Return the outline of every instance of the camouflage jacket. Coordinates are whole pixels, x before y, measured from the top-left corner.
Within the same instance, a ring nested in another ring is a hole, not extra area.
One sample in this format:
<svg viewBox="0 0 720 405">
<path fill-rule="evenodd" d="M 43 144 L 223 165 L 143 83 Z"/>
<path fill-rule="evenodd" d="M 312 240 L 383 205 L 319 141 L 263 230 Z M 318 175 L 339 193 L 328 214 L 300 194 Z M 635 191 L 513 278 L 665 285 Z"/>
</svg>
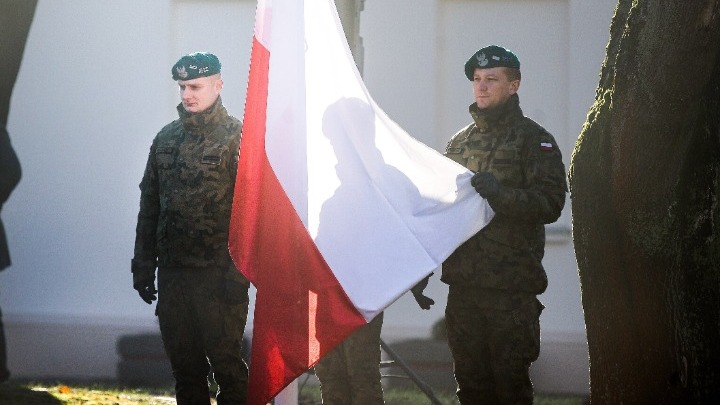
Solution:
<svg viewBox="0 0 720 405">
<path fill-rule="evenodd" d="M 0 121 L 0 211 L 21 179 L 21 166 L 16 154 L 11 144 L 9 135 Z M 11 260 L 2 221 L 0 218 L 0 271 L 11 265 Z"/>
<path fill-rule="evenodd" d="M 540 294 L 547 288 L 547 277 L 541 263 L 544 254 L 545 234 L 544 224 L 556 222 L 564 206 L 567 189 L 565 169 L 559 149 L 553 136 L 535 122 L 524 116 L 519 106 L 519 98 L 515 94 L 505 105 L 492 112 L 481 112 L 474 103 L 469 108 L 474 122 L 455 134 L 447 145 L 445 155 L 475 172 L 489 172 L 495 175 L 501 186 L 498 195 L 488 200 L 496 215 L 488 225 L 458 248 L 443 264 L 442 280 L 448 284 L 467 285 L 512 292 Z"/>
<path fill-rule="evenodd" d="M 228 251 L 228 229 L 234 189 L 242 124 L 239 120 L 228 115 L 219 97 L 215 104 L 202 113 L 188 114 L 180 104 L 177 108 L 180 118 L 165 126 L 156 136 L 151 146 L 144 175 L 140 185 L 141 194 L 132 271 L 136 276 L 154 276 L 155 268 L 202 270 L 203 268 L 233 266 Z"/>
</svg>

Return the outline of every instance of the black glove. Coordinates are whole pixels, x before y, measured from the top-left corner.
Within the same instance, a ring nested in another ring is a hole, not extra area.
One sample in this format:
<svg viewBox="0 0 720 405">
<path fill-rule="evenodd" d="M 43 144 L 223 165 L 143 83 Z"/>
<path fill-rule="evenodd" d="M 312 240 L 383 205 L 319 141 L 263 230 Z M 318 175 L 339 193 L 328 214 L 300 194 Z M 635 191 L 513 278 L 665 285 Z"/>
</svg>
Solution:
<svg viewBox="0 0 720 405">
<path fill-rule="evenodd" d="M 471 184 L 480 195 L 482 197 L 486 199 L 496 197 L 500 190 L 500 185 L 498 181 L 492 173 L 484 172 L 477 172 L 471 179 Z"/>
<path fill-rule="evenodd" d="M 143 279 L 134 283 L 134 287 L 138 292 L 142 300 L 149 304 L 150 304 L 157 299 L 157 290 L 155 289 L 154 280 L 152 279 Z"/>
<path fill-rule="evenodd" d="M 425 310 L 429 310 L 431 306 L 435 304 L 434 300 L 429 297 L 424 295 L 423 292 L 428 284 L 429 279 L 432 274 L 431 274 L 419 282 L 414 286 L 411 289 L 413 296 L 421 309 Z"/>
</svg>

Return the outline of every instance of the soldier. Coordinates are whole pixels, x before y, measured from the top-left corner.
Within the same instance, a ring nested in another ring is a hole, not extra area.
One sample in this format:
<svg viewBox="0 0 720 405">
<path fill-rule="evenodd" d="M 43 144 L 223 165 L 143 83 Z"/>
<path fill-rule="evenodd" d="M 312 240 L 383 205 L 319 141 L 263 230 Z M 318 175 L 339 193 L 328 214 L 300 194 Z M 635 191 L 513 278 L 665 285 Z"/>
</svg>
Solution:
<svg viewBox="0 0 720 405">
<path fill-rule="evenodd" d="M 380 347 L 380 337 L 383 320 L 383 314 L 381 311 L 372 321 L 358 329 L 330 352 L 325 355 L 315 366 L 315 372 L 321 384 L 322 405 L 380 405 L 384 404 L 380 373 L 379 368 L 381 358 Z"/>
<path fill-rule="evenodd" d="M 449 345 L 453 356 L 458 398 L 462 404 L 533 404 L 533 388 L 529 376 L 529 367 L 538 357 L 540 344 L 539 319 L 543 306 L 537 298 L 547 288 L 547 277 L 541 262 L 544 252 L 545 235 L 544 224 L 555 222 L 561 214 L 567 190 L 565 171 L 560 152 L 553 136 L 542 127 L 523 115 L 519 105 L 520 63 L 515 54 L 504 48 L 492 45 L 479 50 L 465 63 L 465 74 L 472 83 L 475 102 L 468 107 L 473 122 L 453 136 L 447 146 L 445 155 L 476 173 L 470 182 L 481 197 L 486 199 L 496 214 L 491 222 L 457 249 L 443 264 L 441 280 L 449 285 L 446 318 Z"/>
<path fill-rule="evenodd" d="M 370 322 L 357 330 L 329 353 L 322 358 L 315 367 L 315 372 L 321 384 L 322 404 L 327 405 L 380 405 L 384 403 L 379 364 L 381 359 L 380 346 L 380 338 L 383 319 L 382 311 Z M 424 295 L 423 292 L 428 283 L 430 276 L 428 276 L 411 289 L 413 296 L 420 307 L 425 310 L 429 310 L 434 303 L 433 299 Z"/>
<path fill-rule="evenodd" d="M 243 334 L 247 316 L 249 283 L 234 266 L 228 251 L 228 232 L 241 133 L 241 122 L 228 114 L 222 103 L 220 95 L 223 83 L 220 73 L 221 65 L 216 55 L 201 52 L 182 56 L 172 68 L 172 76 L 179 86 L 181 102 L 177 107 L 179 118 L 164 127 L 156 136 L 151 146 L 144 175 L 140 184 L 141 194 L 134 255 L 132 262 L 133 285 L 143 300 L 150 304 L 159 296 L 156 312 L 165 349 L 173 368 L 177 404 L 210 404 L 208 377 L 210 366 L 218 386 L 217 401 L 218 405 L 246 403 L 247 367 L 241 356 Z M 155 289 L 155 271 L 157 267 L 158 292 Z"/>
<path fill-rule="evenodd" d="M 21 167 L 19 161 L 10 141 L 9 135 L 3 122 L 0 122 L 0 210 L 21 179 Z M 4 329 L 2 321 L 2 314 L 0 311 L 0 383 L 9 379 L 10 373 L 7 367 L 6 347 Z M 0 272 L 11 265 L 11 260 L 8 248 L 2 220 L 0 218 Z"/>
</svg>

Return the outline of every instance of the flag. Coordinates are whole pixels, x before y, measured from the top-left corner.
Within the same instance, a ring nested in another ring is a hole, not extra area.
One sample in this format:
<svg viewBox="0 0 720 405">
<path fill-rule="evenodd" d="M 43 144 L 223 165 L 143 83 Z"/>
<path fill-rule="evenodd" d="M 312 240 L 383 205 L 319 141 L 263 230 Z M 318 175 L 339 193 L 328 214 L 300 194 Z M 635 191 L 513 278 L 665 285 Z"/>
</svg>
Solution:
<svg viewBox="0 0 720 405">
<path fill-rule="evenodd" d="M 241 146 L 230 228 L 230 252 L 237 267 L 257 288 L 253 329 L 248 404 L 263 405 L 357 328 L 366 324 L 420 280 L 439 266 L 458 246 L 488 223 L 494 213 L 469 185 L 472 173 L 408 135 L 377 106 L 368 92 L 352 59 L 333 0 L 258 0 Z"/>
</svg>

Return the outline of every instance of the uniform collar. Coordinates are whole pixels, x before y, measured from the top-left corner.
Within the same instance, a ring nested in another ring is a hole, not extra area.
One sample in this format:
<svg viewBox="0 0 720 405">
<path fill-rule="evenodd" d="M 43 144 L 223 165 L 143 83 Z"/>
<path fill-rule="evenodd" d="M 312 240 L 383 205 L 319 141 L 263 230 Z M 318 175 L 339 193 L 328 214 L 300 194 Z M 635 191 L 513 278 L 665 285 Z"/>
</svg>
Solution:
<svg viewBox="0 0 720 405">
<path fill-rule="evenodd" d="M 176 108 L 182 124 L 186 131 L 197 134 L 205 134 L 211 131 L 215 125 L 223 116 L 227 114 L 220 96 L 218 96 L 217 100 L 207 109 L 201 112 L 195 113 L 190 113 L 185 110 L 181 102 Z"/>
<path fill-rule="evenodd" d="M 506 103 L 491 109 L 480 110 L 474 102 L 468 108 L 468 109 L 476 125 L 481 132 L 486 131 L 490 127 L 506 117 L 516 114 L 523 115 L 519 105 L 519 97 L 516 93 L 511 96 Z"/>
</svg>

